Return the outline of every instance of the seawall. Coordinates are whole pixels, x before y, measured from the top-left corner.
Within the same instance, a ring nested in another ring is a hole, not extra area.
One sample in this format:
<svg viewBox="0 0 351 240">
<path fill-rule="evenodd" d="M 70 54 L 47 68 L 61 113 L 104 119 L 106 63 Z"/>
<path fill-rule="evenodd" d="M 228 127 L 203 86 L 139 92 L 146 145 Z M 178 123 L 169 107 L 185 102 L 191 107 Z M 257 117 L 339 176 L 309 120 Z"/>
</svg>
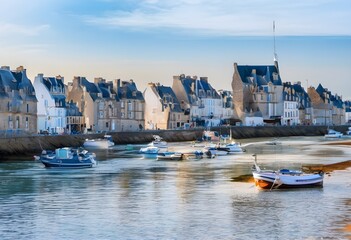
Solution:
<svg viewBox="0 0 351 240">
<path fill-rule="evenodd" d="M 38 154 L 44 149 L 52 149 L 69 146 L 74 147 L 78 147 L 83 145 L 85 139 L 90 138 L 96 138 L 103 137 L 104 134 L 99 134 L 64 135 L 50 136 L 37 135 L 33 136 L 9 136 L 0 138 L 0 157 L 3 159 L 9 156 L 33 156 L 34 154 Z M 221 134 L 225 134 L 229 135 L 231 130 L 233 139 L 267 137 L 307 136 L 322 136 L 327 132 L 328 126 L 262 126 L 258 127 L 238 126 L 224 126 L 222 127 L 214 127 L 210 130 L 217 131 Z M 164 140 L 169 142 L 192 141 L 201 137 L 204 129 L 202 128 L 195 128 L 197 129 L 181 130 L 163 130 L 132 132 L 112 132 L 107 134 L 112 135 L 113 139 L 116 144 L 138 144 L 147 143 L 153 140 L 153 135 L 160 135 Z M 333 126 L 333 129 L 345 133 L 347 130 L 348 126 L 345 125 L 341 126 Z"/>
</svg>

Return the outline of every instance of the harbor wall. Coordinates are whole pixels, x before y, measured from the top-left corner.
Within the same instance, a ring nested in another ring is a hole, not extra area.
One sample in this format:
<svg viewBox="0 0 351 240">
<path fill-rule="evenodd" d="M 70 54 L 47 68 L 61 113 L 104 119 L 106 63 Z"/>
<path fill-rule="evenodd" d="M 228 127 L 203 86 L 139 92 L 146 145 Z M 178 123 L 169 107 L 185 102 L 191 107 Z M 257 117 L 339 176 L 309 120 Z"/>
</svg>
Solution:
<svg viewBox="0 0 351 240">
<path fill-rule="evenodd" d="M 85 139 L 102 138 L 104 134 L 60 135 L 53 136 L 49 135 L 18 136 L 14 135 L 10 136 L 0 137 L 0 158 L 3 159 L 9 156 L 33 156 L 34 154 L 38 154 L 44 149 L 55 149 L 61 147 L 79 147 L 83 145 Z M 216 131 L 222 135 L 228 135 L 232 132 L 232 138 L 237 139 L 249 138 L 268 137 L 306 136 L 322 136 L 327 132 L 328 128 L 327 126 L 260 126 L 256 127 L 240 126 L 224 126 L 220 127 L 215 127 L 211 128 L 212 131 Z M 153 135 L 158 135 L 168 142 L 192 141 L 201 138 L 204 130 L 203 128 L 195 128 L 197 129 L 179 130 L 147 130 L 136 132 L 115 132 L 107 133 L 112 136 L 113 140 L 116 144 L 141 144 L 151 142 L 153 139 Z M 342 126 L 333 126 L 333 129 L 345 133 L 349 126 L 344 125 Z"/>
</svg>

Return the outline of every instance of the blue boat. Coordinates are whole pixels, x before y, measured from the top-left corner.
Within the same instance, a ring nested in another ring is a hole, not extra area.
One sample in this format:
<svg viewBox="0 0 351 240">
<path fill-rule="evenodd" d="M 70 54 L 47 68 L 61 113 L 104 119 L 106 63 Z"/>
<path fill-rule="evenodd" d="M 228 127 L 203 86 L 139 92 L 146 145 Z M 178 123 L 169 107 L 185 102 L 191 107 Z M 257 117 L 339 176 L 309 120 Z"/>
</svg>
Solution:
<svg viewBox="0 0 351 240">
<path fill-rule="evenodd" d="M 50 168 L 90 168 L 96 166 L 97 164 L 94 153 L 91 153 L 86 150 L 81 148 L 77 149 L 66 147 L 64 148 L 59 148 L 54 151 L 47 150 L 43 150 L 40 156 L 34 156 L 36 160 L 41 161 L 45 167 Z"/>
</svg>

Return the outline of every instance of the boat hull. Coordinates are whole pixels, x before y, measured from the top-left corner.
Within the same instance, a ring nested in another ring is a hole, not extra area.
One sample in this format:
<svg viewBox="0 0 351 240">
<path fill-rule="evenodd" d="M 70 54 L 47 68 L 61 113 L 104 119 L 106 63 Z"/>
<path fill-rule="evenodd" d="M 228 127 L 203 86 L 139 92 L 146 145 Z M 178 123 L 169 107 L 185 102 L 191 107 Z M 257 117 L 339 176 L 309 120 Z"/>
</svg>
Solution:
<svg viewBox="0 0 351 240">
<path fill-rule="evenodd" d="M 304 188 L 323 187 L 323 174 L 319 174 L 297 175 L 290 175 L 278 174 L 274 172 L 268 173 L 260 173 L 254 172 L 253 174 L 256 186 L 262 189 L 272 189 L 277 188 L 281 189 L 294 188 Z"/>
<path fill-rule="evenodd" d="M 95 166 L 97 164 L 93 162 L 81 163 L 63 163 L 58 160 L 57 162 L 50 161 L 46 160 L 41 160 L 41 161 L 47 169 L 48 168 L 57 168 L 66 169 L 70 168 L 74 169 L 83 168 L 91 168 Z"/>
</svg>

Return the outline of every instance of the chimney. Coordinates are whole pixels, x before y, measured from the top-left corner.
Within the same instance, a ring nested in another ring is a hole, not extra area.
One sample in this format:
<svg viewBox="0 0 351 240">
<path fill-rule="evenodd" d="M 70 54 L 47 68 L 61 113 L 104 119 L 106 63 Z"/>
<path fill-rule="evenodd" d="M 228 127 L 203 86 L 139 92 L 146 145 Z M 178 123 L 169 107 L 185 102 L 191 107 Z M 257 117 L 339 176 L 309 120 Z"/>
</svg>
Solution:
<svg viewBox="0 0 351 240">
<path fill-rule="evenodd" d="M 23 66 L 20 66 L 16 68 L 17 73 L 18 72 L 22 72 L 24 70 Z"/>
<path fill-rule="evenodd" d="M 3 70 L 7 70 L 10 71 L 10 67 L 8 66 L 1 66 L 2 71 Z"/>
</svg>

